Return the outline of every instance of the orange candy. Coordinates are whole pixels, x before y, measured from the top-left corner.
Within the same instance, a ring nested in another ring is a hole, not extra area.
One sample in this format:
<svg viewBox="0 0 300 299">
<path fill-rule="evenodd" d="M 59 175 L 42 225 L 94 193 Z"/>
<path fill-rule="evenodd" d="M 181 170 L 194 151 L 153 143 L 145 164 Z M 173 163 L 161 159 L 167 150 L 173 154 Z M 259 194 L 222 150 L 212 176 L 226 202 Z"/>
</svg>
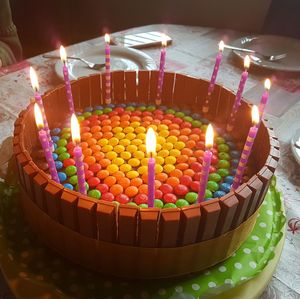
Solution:
<svg viewBox="0 0 300 299">
<path fill-rule="evenodd" d="M 96 152 L 95 154 L 94 152 L 94 157 L 95 157 L 97 161 L 99 161 L 105 157 L 105 156 L 103 152 Z"/>
<path fill-rule="evenodd" d="M 164 119 L 160 122 L 163 124 L 168 125 L 172 124 L 172 121 L 168 119 Z"/>
<path fill-rule="evenodd" d="M 80 145 L 82 149 L 83 150 L 87 148 L 88 148 L 88 143 L 83 141 L 83 142 L 80 143 Z"/>
<path fill-rule="evenodd" d="M 93 145 L 97 144 L 97 140 L 91 137 L 92 138 L 87 139 L 87 143 L 88 143 L 90 147 Z"/>
<path fill-rule="evenodd" d="M 100 132 L 96 132 L 91 136 L 97 140 L 101 139 L 103 135 L 103 133 L 99 131 Z"/>
<path fill-rule="evenodd" d="M 135 186 L 130 186 L 125 189 L 125 193 L 129 198 L 130 196 L 130 198 L 135 196 L 137 195 L 139 191 L 137 187 Z"/>
<path fill-rule="evenodd" d="M 189 164 L 185 163 L 180 163 L 176 165 L 176 168 L 180 170 L 185 170 L 189 168 Z"/>
<path fill-rule="evenodd" d="M 120 118 L 121 122 L 125 121 L 129 121 L 130 119 L 130 115 L 128 114 L 123 114 Z"/>
<path fill-rule="evenodd" d="M 172 178 L 172 176 L 168 178 L 166 182 L 168 184 L 172 186 L 172 187 L 176 187 L 180 182 L 178 178 L 174 176 Z"/>
<path fill-rule="evenodd" d="M 143 184 L 139 186 L 138 191 L 140 194 L 146 194 L 147 196 L 148 192 L 148 185 L 147 184 Z"/>
<path fill-rule="evenodd" d="M 197 158 L 195 157 L 189 157 L 188 161 L 187 162 L 190 166 L 192 163 L 197 161 Z"/>
<path fill-rule="evenodd" d="M 153 118 L 150 116 L 146 116 L 142 118 L 143 122 L 148 121 L 148 122 L 152 122 Z"/>
<path fill-rule="evenodd" d="M 186 135 L 186 136 L 191 134 L 192 130 L 189 128 L 185 128 L 181 130 L 180 133 L 182 135 Z"/>
<path fill-rule="evenodd" d="M 116 183 L 117 179 L 113 176 L 108 176 L 104 179 L 104 183 L 108 185 L 110 187 L 112 186 Z"/>
<path fill-rule="evenodd" d="M 173 177 L 180 178 L 182 175 L 182 171 L 179 169 L 174 169 L 171 173 L 170 171 L 170 176 Z"/>
<path fill-rule="evenodd" d="M 91 146 L 91 151 L 92 149 L 93 153 L 99 152 L 101 150 L 101 146 L 100 146 L 96 144 L 95 144 Z"/>
<path fill-rule="evenodd" d="M 161 124 L 161 121 L 157 119 L 154 119 L 152 122 L 153 125 L 157 125 Z"/>
<path fill-rule="evenodd" d="M 84 157 L 87 157 L 92 155 L 92 149 L 88 148 L 87 148 L 83 150 L 83 153 Z"/>
<path fill-rule="evenodd" d="M 178 156 L 176 160 L 177 160 L 177 163 L 183 163 L 187 162 L 189 157 L 186 155 L 181 155 L 179 156 Z"/>
<path fill-rule="evenodd" d="M 141 118 L 137 116 L 131 116 L 130 119 L 131 122 L 140 122 Z"/>
<path fill-rule="evenodd" d="M 184 135 L 180 135 L 179 137 L 178 135 L 178 141 L 187 142 L 189 139 L 189 137 Z"/>
<path fill-rule="evenodd" d="M 171 130 L 169 132 L 170 134 L 169 135 L 179 136 L 180 135 L 180 131 L 176 129 Z"/>
<path fill-rule="evenodd" d="M 101 170 L 97 173 L 97 177 L 101 179 L 104 179 L 109 176 L 109 172 L 106 170 Z"/>
<path fill-rule="evenodd" d="M 192 169 L 187 169 L 183 171 L 184 176 L 185 175 L 189 175 L 187 176 L 193 177 L 195 173 Z"/>
<path fill-rule="evenodd" d="M 111 161 L 108 159 L 104 158 L 100 160 L 99 159 L 99 164 L 100 164 L 102 168 L 104 168 L 111 164 Z"/>
<path fill-rule="evenodd" d="M 143 184 L 143 180 L 139 177 L 135 177 L 137 178 L 132 179 L 130 185 L 133 186 L 139 187 L 139 186 Z"/>
<path fill-rule="evenodd" d="M 119 195 L 119 194 L 123 193 L 123 187 L 119 184 L 115 184 L 110 187 L 110 192 L 115 196 Z"/>
<path fill-rule="evenodd" d="M 160 172 L 162 173 L 157 173 L 156 175 L 156 179 L 160 181 L 161 182 L 165 182 L 167 180 L 168 176 L 166 173 Z"/>
<path fill-rule="evenodd" d="M 155 180 L 155 189 L 159 189 L 162 184 L 163 183 L 158 180 Z"/>
<path fill-rule="evenodd" d="M 148 181 L 148 173 L 146 172 L 142 175 L 142 179 L 144 183 L 147 183 Z"/>
<path fill-rule="evenodd" d="M 193 151 L 191 149 L 187 148 L 183 148 L 181 151 L 181 153 L 182 155 L 193 156 Z"/>
<path fill-rule="evenodd" d="M 198 157 L 202 157 L 204 155 L 204 151 L 202 150 L 197 150 L 194 152 L 194 156 L 198 158 Z"/>
<path fill-rule="evenodd" d="M 108 132 L 109 132 L 113 129 L 112 128 L 110 125 L 106 125 L 102 127 L 102 132 L 105 132 L 103 133 Z"/>
<path fill-rule="evenodd" d="M 93 126 L 91 129 L 91 133 L 95 133 L 101 131 L 101 127 L 99 126 Z"/>
<path fill-rule="evenodd" d="M 117 115 L 115 115 L 110 118 L 111 120 L 111 122 L 118 121 L 120 121 L 120 117 Z"/>
<path fill-rule="evenodd" d="M 96 163 L 96 160 L 94 156 L 85 156 L 83 161 L 89 165 L 92 165 Z"/>
<path fill-rule="evenodd" d="M 196 142 L 193 140 L 189 140 L 185 143 L 187 145 L 185 146 L 189 148 L 192 149 L 196 146 Z"/>
<path fill-rule="evenodd" d="M 111 120 L 110 119 L 106 119 L 101 122 L 102 127 L 105 126 L 109 126 L 111 124 Z"/>
<path fill-rule="evenodd" d="M 86 133 L 81 134 L 81 138 L 84 142 L 85 141 L 90 138 L 92 137 L 92 133 L 88 132 L 84 132 Z"/>
<path fill-rule="evenodd" d="M 120 126 L 124 128 L 130 126 L 130 122 L 127 120 L 122 120 L 122 116 L 121 119 Z"/>
<path fill-rule="evenodd" d="M 113 128 L 116 127 L 120 126 L 120 121 L 113 121 L 111 124 L 111 125 Z"/>
<path fill-rule="evenodd" d="M 196 134 L 191 134 L 190 133 L 189 138 L 197 142 L 198 141 L 200 140 L 200 136 Z"/>
<path fill-rule="evenodd" d="M 114 178 L 115 176 L 117 180 L 118 180 L 125 177 L 125 176 L 124 172 L 120 171 L 117 171 L 113 174 Z"/>
<path fill-rule="evenodd" d="M 103 134 L 103 138 L 109 139 L 113 137 L 115 135 L 113 133 L 109 131 L 110 132 L 104 132 Z"/>
<path fill-rule="evenodd" d="M 130 180 L 128 178 L 124 177 L 123 177 L 119 179 L 118 180 L 118 184 L 119 184 L 125 189 L 130 186 Z"/>
<path fill-rule="evenodd" d="M 172 123 L 169 125 L 169 130 L 178 130 L 180 128 L 178 124 Z"/>
</svg>

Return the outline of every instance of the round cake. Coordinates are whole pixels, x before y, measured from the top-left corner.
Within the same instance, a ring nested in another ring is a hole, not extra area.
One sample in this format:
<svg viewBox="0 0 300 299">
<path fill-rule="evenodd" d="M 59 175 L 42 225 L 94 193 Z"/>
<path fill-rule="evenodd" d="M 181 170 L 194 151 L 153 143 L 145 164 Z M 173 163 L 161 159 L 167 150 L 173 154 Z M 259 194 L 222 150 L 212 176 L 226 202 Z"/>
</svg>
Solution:
<svg viewBox="0 0 300 299">
<path fill-rule="evenodd" d="M 251 124 L 250 107 L 244 101 L 239 110 L 234 130 L 228 135 L 225 129 L 234 99 L 234 93 L 217 85 L 210 101 L 209 113 L 203 116 L 201 110 L 206 94 L 208 81 L 172 73 L 165 73 L 161 106 L 154 106 L 158 73 L 154 71 L 127 72 L 119 71 L 112 73 L 112 104 L 105 106 L 105 78 L 101 75 L 95 75 L 72 82 L 72 89 L 77 116 L 81 130 L 81 147 L 83 151 L 87 196 L 77 192 L 77 171 L 73 157 L 74 146 L 70 132 L 65 86 L 60 86 L 44 94 L 43 100 L 54 146 L 53 156 L 60 183 L 51 180 L 37 136 L 33 113 L 33 104 L 20 114 L 15 124 L 14 141 L 14 152 L 18 167 L 22 191 L 22 203 L 25 215 L 32 228 L 47 245 L 77 263 L 104 273 L 127 277 L 152 278 L 176 276 L 202 270 L 227 258 L 241 245 L 253 228 L 258 209 L 263 200 L 279 158 L 279 146 L 272 130 L 261 124 L 242 184 L 237 190 L 231 192 L 231 186 L 244 142 Z M 197 198 L 205 145 L 205 132 L 208 123 L 213 123 L 215 134 L 212 161 L 204 202 L 197 203 Z M 154 208 L 148 207 L 147 162 L 145 135 L 150 126 L 157 133 L 155 176 L 155 195 Z"/>
</svg>

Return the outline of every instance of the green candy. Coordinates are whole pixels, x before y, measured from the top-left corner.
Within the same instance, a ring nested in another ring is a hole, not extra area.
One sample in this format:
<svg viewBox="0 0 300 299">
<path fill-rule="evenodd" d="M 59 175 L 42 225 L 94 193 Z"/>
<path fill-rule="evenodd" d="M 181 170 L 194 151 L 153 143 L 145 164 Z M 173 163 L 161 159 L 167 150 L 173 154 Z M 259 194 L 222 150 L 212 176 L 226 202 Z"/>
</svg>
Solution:
<svg viewBox="0 0 300 299">
<path fill-rule="evenodd" d="M 202 126 L 202 122 L 198 120 L 193 120 L 192 122 L 192 126 L 198 128 L 200 128 Z"/>
<path fill-rule="evenodd" d="M 173 109 L 167 109 L 166 112 L 166 114 L 174 114 L 177 112 Z"/>
<path fill-rule="evenodd" d="M 59 147 L 65 147 L 67 144 L 67 140 L 65 139 L 61 139 L 57 141 L 58 148 Z"/>
<path fill-rule="evenodd" d="M 184 118 L 183 116 L 183 120 L 187 122 L 190 122 L 190 124 L 193 120 L 193 118 L 189 116 L 185 116 Z"/>
<path fill-rule="evenodd" d="M 61 134 L 70 133 L 71 131 L 71 129 L 69 128 L 63 128 L 61 132 Z"/>
<path fill-rule="evenodd" d="M 77 116 L 78 123 L 79 122 L 81 122 L 85 119 L 84 116 L 80 115 L 81 116 Z"/>
<path fill-rule="evenodd" d="M 55 152 L 59 155 L 64 153 L 68 151 L 67 150 L 66 147 L 60 146 L 56 148 Z"/>
<path fill-rule="evenodd" d="M 222 160 L 230 160 L 230 155 L 228 153 L 224 152 L 220 152 L 218 155 L 218 158 Z"/>
<path fill-rule="evenodd" d="M 69 178 L 69 182 L 73 185 L 76 185 L 78 183 L 78 179 L 77 175 L 74 175 Z"/>
<path fill-rule="evenodd" d="M 218 172 L 218 173 L 221 177 L 225 177 L 229 175 L 229 170 L 227 170 L 229 169 L 219 168 L 217 172 Z"/>
<path fill-rule="evenodd" d="M 103 113 L 106 113 L 104 114 L 109 113 L 112 111 L 112 108 L 108 107 L 107 107 L 103 109 Z"/>
<path fill-rule="evenodd" d="M 87 118 L 91 116 L 93 114 L 90 112 L 85 112 L 82 114 L 84 118 Z"/>
<path fill-rule="evenodd" d="M 218 151 L 221 152 L 229 152 L 229 146 L 226 144 L 221 144 L 219 145 L 218 146 Z"/>
<path fill-rule="evenodd" d="M 226 160 L 219 160 L 218 164 L 218 168 L 223 168 L 227 169 L 230 168 L 230 162 Z"/>
<path fill-rule="evenodd" d="M 154 199 L 154 207 L 157 208 L 163 208 L 164 204 L 162 200 L 158 199 Z"/>
<path fill-rule="evenodd" d="M 176 206 L 180 208 L 185 206 L 189 206 L 189 202 L 187 200 L 183 199 L 178 199 L 176 202 Z"/>
<path fill-rule="evenodd" d="M 206 132 L 207 127 L 208 126 L 204 124 L 202 125 L 201 125 L 200 129 L 202 130 L 200 131 Z"/>
<path fill-rule="evenodd" d="M 146 110 L 151 112 L 155 110 L 157 108 L 155 106 L 151 105 L 147 107 Z"/>
<path fill-rule="evenodd" d="M 95 115 L 102 115 L 103 113 L 103 111 L 101 110 L 95 110 L 95 112 L 94 110 L 92 114 Z"/>
<path fill-rule="evenodd" d="M 85 183 L 85 187 L 87 191 L 89 190 L 89 186 L 88 183 Z M 78 183 L 75 187 L 75 190 L 78 191 L 79 189 Z"/>
<path fill-rule="evenodd" d="M 208 181 L 207 184 L 207 189 L 213 192 L 217 191 L 219 188 L 219 186 L 217 182 L 213 181 Z"/>
<path fill-rule="evenodd" d="M 143 203 L 138 206 L 141 208 L 148 208 L 148 204 L 144 203 Z"/>
<path fill-rule="evenodd" d="M 145 111 L 146 110 L 146 106 L 140 106 L 136 109 L 140 111 Z"/>
<path fill-rule="evenodd" d="M 138 205 L 134 202 L 128 202 L 127 205 L 133 206 L 137 206 Z"/>
<path fill-rule="evenodd" d="M 209 181 L 220 182 L 222 178 L 220 175 L 221 174 L 216 173 L 213 173 L 209 174 Z"/>
<path fill-rule="evenodd" d="M 210 190 L 206 189 L 205 194 L 205 199 L 212 198 L 213 196 L 212 192 Z"/>
<path fill-rule="evenodd" d="M 70 177 L 76 174 L 77 173 L 77 169 L 76 166 L 72 165 L 71 165 L 67 167 L 66 166 L 65 173 Z"/>
<path fill-rule="evenodd" d="M 191 204 L 195 203 L 197 201 L 198 195 L 197 193 L 193 192 L 188 192 L 185 196 L 185 200 Z"/>
<path fill-rule="evenodd" d="M 225 143 L 225 139 L 222 137 L 216 137 L 215 140 L 216 144 L 220 145 L 218 144 L 224 144 Z"/>
<path fill-rule="evenodd" d="M 66 159 L 69 159 L 70 158 L 70 154 L 66 152 L 59 154 L 58 159 L 58 160 L 63 161 Z"/>
<path fill-rule="evenodd" d="M 135 107 L 131 106 L 127 106 L 125 109 L 125 111 L 134 111 L 135 109 Z"/>
<path fill-rule="evenodd" d="M 71 134 L 69 133 L 63 133 L 65 134 L 61 135 L 61 138 L 64 139 L 68 140 L 71 136 Z"/>
<path fill-rule="evenodd" d="M 175 116 L 179 118 L 183 118 L 185 115 L 185 113 L 178 111 L 180 112 L 176 112 L 175 115 Z"/>
<path fill-rule="evenodd" d="M 167 203 L 163 206 L 164 210 L 166 208 L 177 208 L 177 206 L 173 203 Z"/>
<path fill-rule="evenodd" d="M 88 193 L 88 196 L 98 199 L 102 198 L 101 197 L 101 192 L 99 190 L 95 189 L 94 190 L 90 190 Z"/>
</svg>

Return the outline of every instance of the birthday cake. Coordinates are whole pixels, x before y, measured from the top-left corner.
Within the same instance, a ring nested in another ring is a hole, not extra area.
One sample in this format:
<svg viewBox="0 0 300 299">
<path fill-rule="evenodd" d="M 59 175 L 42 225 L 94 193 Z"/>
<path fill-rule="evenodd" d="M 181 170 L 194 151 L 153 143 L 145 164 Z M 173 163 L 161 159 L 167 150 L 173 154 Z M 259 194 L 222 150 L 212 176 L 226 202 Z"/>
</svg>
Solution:
<svg viewBox="0 0 300 299">
<path fill-rule="evenodd" d="M 236 117 L 236 125 L 229 135 L 226 131 L 226 124 L 236 95 L 217 84 L 209 102 L 208 112 L 203 117 L 201 108 L 206 97 L 208 82 L 200 79 L 172 73 L 165 73 L 161 105 L 153 104 L 157 89 L 158 71 L 112 72 L 112 104 L 105 105 L 105 75 L 97 75 L 81 78 L 71 83 L 76 114 L 80 125 L 80 146 L 82 150 L 86 194 L 78 193 L 79 183 L 69 120 L 65 118 L 68 113 L 68 103 L 64 85 L 44 94 L 43 101 L 50 129 L 54 150 L 52 154 L 58 177 L 58 182 L 50 178 L 49 171 L 36 131 L 32 103 L 20 114 L 15 124 L 14 149 L 22 191 L 22 203 L 25 215 L 32 228 L 47 245 L 75 262 L 104 273 L 127 277 L 154 278 L 176 276 L 202 270 L 227 258 L 241 245 L 253 228 L 258 210 L 264 198 L 279 158 L 279 144 L 271 129 L 267 128 L 264 122 L 260 124 L 250 157 L 239 187 L 232 190 L 232 185 L 251 122 L 251 108 L 243 101 Z M 146 134 L 150 127 L 156 132 L 154 202 L 149 206 L 148 156 L 146 149 Z M 199 199 L 200 184 L 205 150 L 205 135 L 209 122 L 213 125 L 215 136 L 208 176 L 203 198 Z"/>
</svg>

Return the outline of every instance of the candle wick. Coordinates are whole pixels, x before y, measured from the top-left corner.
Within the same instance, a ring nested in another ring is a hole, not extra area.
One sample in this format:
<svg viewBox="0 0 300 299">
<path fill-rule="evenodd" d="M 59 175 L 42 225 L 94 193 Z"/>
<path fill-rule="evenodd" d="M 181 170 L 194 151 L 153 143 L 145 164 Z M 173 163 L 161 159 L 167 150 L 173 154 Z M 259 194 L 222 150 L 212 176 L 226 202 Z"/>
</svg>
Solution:
<svg viewBox="0 0 300 299">
<path fill-rule="evenodd" d="M 151 150 L 150 154 L 150 158 L 153 158 L 153 154 Z"/>
</svg>

